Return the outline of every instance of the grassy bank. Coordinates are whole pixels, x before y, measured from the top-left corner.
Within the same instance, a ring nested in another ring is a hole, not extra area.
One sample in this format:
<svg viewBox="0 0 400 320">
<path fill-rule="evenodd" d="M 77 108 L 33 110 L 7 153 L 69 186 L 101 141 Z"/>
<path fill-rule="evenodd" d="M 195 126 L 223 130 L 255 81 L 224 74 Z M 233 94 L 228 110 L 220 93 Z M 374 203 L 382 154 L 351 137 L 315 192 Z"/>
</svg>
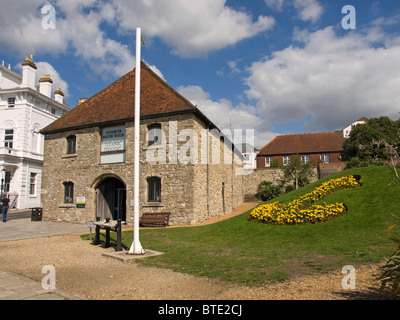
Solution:
<svg viewBox="0 0 400 320">
<path fill-rule="evenodd" d="M 312 190 L 326 180 L 344 175 L 355 174 L 361 175 L 361 187 L 336 191 L 322 201 L 329 203 L 343 202 L 349 209 L 344 215 L 324 223 L 300 225 L 269 225 L 254 221 L 247 221 L 248 212 L 230 219 L 210 225 L 196 227 L 178 228 L 141 229 L 140 240 L 144 248 L 165 252 L 164 255 L 141 260 L 143 264 L 173 269 L 180 272 L 244 283 L 251 285 L 284 280 L 296 275 L 319 273 L 334 270 L 339 270 L 345 265 L 356 266 L 363 263 L 379 262 L 390 255 L 394 248 L 393 243 L 385 235 L 386 228 L 395 222 L 391 214 L 399 214 L 398 205 L 400 198 L 400 187 L 394 180 L 392 174 L 386 166 L 347 170 L 319 181 L 275 199 L 286 203 Z M 133 231 L 123 232 L 123 244 L 129 248 L 132 242 Z"/>
</svg>

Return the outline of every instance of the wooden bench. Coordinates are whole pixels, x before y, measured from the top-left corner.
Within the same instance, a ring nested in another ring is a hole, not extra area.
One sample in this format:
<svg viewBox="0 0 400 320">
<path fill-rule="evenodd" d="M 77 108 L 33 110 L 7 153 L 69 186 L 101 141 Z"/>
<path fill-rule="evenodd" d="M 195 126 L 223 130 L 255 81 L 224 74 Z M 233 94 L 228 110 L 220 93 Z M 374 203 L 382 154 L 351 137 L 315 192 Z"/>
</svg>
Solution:
<svg viewBox="0 0 400 320">
<path fill-rule="evenodd" d="M 169 221 L 170 213 L 168 212 L 159 212 L 161 213 L 155 212 L 146 212 L 148 213 L 143 213 L 143 214 L 139 219 L 139 225 L 144 226 L 154 225 L 163 226 L 167 226 L 169 225 Z"/>
</svg>

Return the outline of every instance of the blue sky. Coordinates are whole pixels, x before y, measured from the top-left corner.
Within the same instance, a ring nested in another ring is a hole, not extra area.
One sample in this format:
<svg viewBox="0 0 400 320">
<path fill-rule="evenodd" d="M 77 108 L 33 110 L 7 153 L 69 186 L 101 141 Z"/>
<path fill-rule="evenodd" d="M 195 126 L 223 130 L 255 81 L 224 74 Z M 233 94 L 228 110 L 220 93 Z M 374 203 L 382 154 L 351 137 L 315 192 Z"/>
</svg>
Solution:
<svg viewBox="0 0 400 320">
<path fill-rule="evenodd" d="M 0 12 L 0 59 L 17 72 L 21 72 L 21 63 L 27 55 L 33 54 L 39 75 L 49 72 L 54 82 L 54 91 L 58 86 L 64 90 L 66 102 L 73 108 L 80 98 L 91 96 L 134 68 L 135 64 L 135 29 L 140 26 L 146 43 L 142 48 L 142 59 L 165 79 L 168 83 L 196 105 L 221 128 L 255 129 L 255 146 L 260 148 L 278 134 L 321 132 L 341 129 L 361 117 L 388 116 L 397 120 L 400 106 L 400 3 L 395 0 L 201 0 L 58 0 L 48 1 L 26 0 L 22 1 L 2 0 L 2 8 L 9 8 Z M 355 10 L 356 29 L 343 29 L 342 20 L 350 12 L 342 13 L 342 7 L 352 5 Z M 42 22 L 49 14 L 40 12 L 45 5 L 52 5 L 55 10 L 55 29 L 44 28 Z"/>
</svg>

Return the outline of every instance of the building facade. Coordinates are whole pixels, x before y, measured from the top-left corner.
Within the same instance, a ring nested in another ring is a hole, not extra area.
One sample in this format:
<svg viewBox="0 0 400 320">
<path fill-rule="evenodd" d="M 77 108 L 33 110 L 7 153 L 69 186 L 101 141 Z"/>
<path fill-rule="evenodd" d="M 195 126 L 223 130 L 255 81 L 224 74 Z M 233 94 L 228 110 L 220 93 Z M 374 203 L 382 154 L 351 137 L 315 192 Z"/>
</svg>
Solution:
<svg viewBox="0 0 400 320">
<path fill-rule="evenodd" d="M 299 154 L 303 163 L 309 163 L 315 166 L 321 165 L 324 166 L 335 166 L 341 164 L 341 154 L 343 150 L 343 144 L 345 139 L 349 138 L 352 128 L 357 125 L 365 123 L 368 120 L 365 118 L 361 118 L 340 131 L 304 134 L 282 135 L 275 138 L 263 147 L 257 155 L 257 168 L 276 167 L 289 164 L 291 155 Z"/>
<path fill-rule="evenodd" d="M 38 84 L 35 83 L 36 71 L 37 67 L 33 61 L 32 57 L 27 57 L 22 63 L 22 76 L 1 64 L 0 67 L 0 161 L 1 183 L 1 194 L 6 193 L 10 198 L 12 208 L 23 209 L 41 206 L 41 184 L 43 160 L 44 138 L 39 131 L 70 110 L 63 102 L 63 94 L 60 88 L 52 92 L 52 81 L 49 75 L 43 75 Z"/>
<path fill-rule="evenodd" d="M 238 169 L 242 168 L 242 157 L 225 138 L 207 117 L 142 63 L 141 82 L 140 165 L 140 212 L 170 212 L 170 225 L 193 224 L 228 213 L 243 201 L 243 180 Z M 45 158 L 43 172 L 42 202 L 44 219 L 77 223 L 84 223 L 100 218 L 121 219 L 129 224 L 133 223 L 134 139 L 134 70 L 76 107 L 72 111 L 42 130 L 45 137 Z"/>
</svg>

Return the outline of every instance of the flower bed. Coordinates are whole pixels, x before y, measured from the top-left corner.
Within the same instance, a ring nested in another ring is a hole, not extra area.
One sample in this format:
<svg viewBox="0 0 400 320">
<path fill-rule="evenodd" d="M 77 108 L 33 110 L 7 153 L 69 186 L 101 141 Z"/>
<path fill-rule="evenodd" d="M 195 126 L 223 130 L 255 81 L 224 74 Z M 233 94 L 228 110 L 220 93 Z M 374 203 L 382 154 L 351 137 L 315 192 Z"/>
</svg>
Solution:
<svg viewBox="0 0 400 320">
<path fill-rule="evenodd" d="M 307 223 L 314 223 L 323 222 L 344 214 L 348 209 L 343 203 L 327 204 L 315 204 L 320 200 L 337 190 L 359 186 L 359 177 L 349 176 L 345 176 L 337 179 L 332 179 L 320 185 L 311 192 L 304 195 L 292 201 L 288 204 L 277 202 L 270 203 L 259 206 L 252 211 L 248 217 L 248 220 L 256 220 L 264 223 L 280 225 L 295 225 Z"/>
</svg>

